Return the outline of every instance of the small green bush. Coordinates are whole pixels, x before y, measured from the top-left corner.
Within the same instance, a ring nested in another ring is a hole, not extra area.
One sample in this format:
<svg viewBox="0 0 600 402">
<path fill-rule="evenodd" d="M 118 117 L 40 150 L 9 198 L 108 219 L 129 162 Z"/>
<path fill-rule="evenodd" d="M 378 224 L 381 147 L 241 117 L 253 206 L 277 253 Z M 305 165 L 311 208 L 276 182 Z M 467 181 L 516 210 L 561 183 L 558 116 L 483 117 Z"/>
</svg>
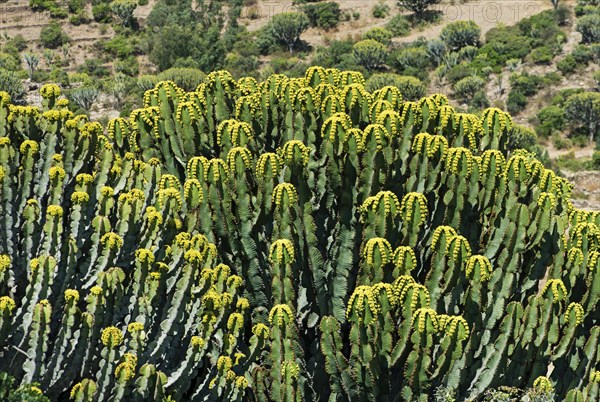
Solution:
<svg viewBox="0 0 600 402">
<path fill-rule="evenodd" d="M 569 54 L 564 58 L 557 63 L 557 69 L 565 76 L 570 74 L 574 72 L 577 68 L 578 64 L 573 55 Z"/>
<path fill-rule="evenodd" d="M 103 65 L 99 59 L 86 59 L 83 64 L 78 67 L 78 72 L 87 74 L 87 75 L 95 77 L 100 78 L 108 76 L 110 72 L 107 67 Z"/>
<path fill-rule="evenodd" d="M 538 111 L 536 116 L 540 124 L 536 128 L 538 134 L 544 137 L 549 137 L 555 133 L 564 130 L 566 125 L 565 116 L 565 112 L 563 108 L 556 106 L 547 106 Z"/>
<path fill-rule="evenodd" d="M 378 73 L 372 75 L 366 82 L 365 87 L 369 92 L 373 92 L 386 86 L 394 86 L 399 88 L 404 100 L 410 100 L 412 101 L 417 100 L 424 96 L 427 87 L 417 78 L 409 76 L 403 76 L 391 73 Z"/>
<path fill-rule="evenodd" d="M 189 92 L 194 91 L 204 80 L 207 75 L 200 70 L 192 68 L 170 68 L 158 74 L 157 77 L 160 81 L 173 81 L 179 87 Z"/>
<path fill-rule="evenodd" d="M 459 50 L 466 46 L 478 46 L 481 31 L 478 25 L 474 21 L 470 20 L 468 21 L 458 21 L 450 23 L 443 28 L 440 37 L 440 39 L 444 41 L 449 49 L 454 50 Z"/>
<path fill-rule="evenodd" d="M 463 62 L 456 65 L 448 70 L 445 75 L 446 80 L 451 84 L 455 84 L 462 79 L 466 77 L 472 76 L 476 74 L 475 69 L 471 68 L 469 64 Z"/>
<path fill-rule="evenodd" d="M 69 42 L 69 38 L 66 33 L 63 32 L 59 24 L 55 22 L 51 22 L 50 24 L 42 28 L 40 35 L 40 40 L 43 47 L 50 49 L 55 49 Z"/>
<path fill-rule="evenodd" d="M 109 3 L 100 3 L 92 6 L 92 13 L 94 21 L 101 23 L 110 23 L 112 20 L 112 11 Z"/>
<path fill-rule="evenodd" d="M 23 385 L 19 386 L 15 380 L 15 378 L 4 372 L 0 372 L 0 400 L 4 402 L 50 402 L 50 399 L 43 395 L 41 390 L 36 386 L 40 384 Z"/>
<path fill-rule="evenodd" d="M 600 42 L 600 15 L 594 14 L 590 15 L 586 15 L 578 19 L 576 29 L 582 36 L 582 43 L 586 44 L 591 43 Z"/>
<path fill-rule="evenodd" d="M 600 151 L 594 151 L 592 157 L 591 167 L 595 170 L 600 170 Z"/>
<path fill-rule="evenodd" d="M 578 63 L 587 65 L 593 58 L 593 54 L 590 46 L 580 44 L 575 47 L 571 53 L 572 56 L 575 60 Z"/>
<path fill-rule="evenodd" d="M 391 32 L 394 37 L 400 37 L 408 35 L 411 29 L 411 25 L 407 18 L 402 15 L 398 14 L 393 17 L 386 23 L 385 28 Z"/>
<path fill-rule="evenodd" d="M 363 40 L 357 43 L 353 46 L 353 54 L 358 64 L 363 65 L 366 69 L 371 70 L 377 69 L 384 65 L 387 57 L 388 51 L 387 47 L 379 42 L 372 39 L 366 39 L 368 40 Z"/>
<path fill-rule="evenodd" d="M 363 39 L 372 39 L 377 41 L 387 46 L 391 45 L 391 40 L 393 36 L 392 32 L 391 32 L 385 28 L 379 27 L 375 27 L 366 32 L 363 36 Z"/>
<path fill-rule="evenodd" d="M 561 137 L 560 135 L 553 135 L 552 140 L 553 144 L 556 149 L 561 150 L 568 149 L 572 147 L 572 143 L 569 139 Z"/>
<path fill-rule="evenodd" d="M 67 4 L 68 4 L 68 8 L 69 12 L 74 14 L 78 13 L 83 10 L 84 10 L 86 2 L 85 0 L 69 0 Z"/>
<path fill-rule="evenodd" d="M 596 84 L 596 88 L 600 90 L 600 70 L 593 72 L 593 77 L 594 81 Z"/>
<path fill-rule="evenodd" d="M 431 61 L 429 55 L 427 51 L 424 47 L 408 47 L 400 50 L 394 54 L 396 64 L 400 71 L 405 71 L 411 68 L 421 70 L 426 70 L 431 67 Z"/>
<path fill-rule="evenodd" d="M 476 76 L 470 76 L 464 78 L 460 80 L 454 84 L 453 88 L 455 95 L 462 100 L 468 103 L 473 99 L 474 95 L 484 87 L 486 82 L 482 77 Z"/>
<path fill-rule="evenodd" d="M 15 72 L 2 69 L 0 69 L 0 88 L 5 91 L 9 94 L 11 98 L 11 102 L 15 104 L 23 104 L 26 92 L 23 86 L 22 82 L 20 78 Z"/>
<path fill-rule="evenodd" d="M 535 132 L 530 128 L 518 125 L 514 125 L 509 132 L 508 139 L 508 144 L 507 146 L 508 150 L 525 149 L 529 151 L 533 149 L 537 142 L 537 136 Z"/>
<path fill-rule="evenodd" d="M 554 56 L 551 46 L 544 46 L 535 49 L 531 52 L 530 57 L 532 62 L 536 64 L 550 64 Z"/>
<path fill-rule="evenodd" d="M 312 27 L 316 27 L 324 29 L 331 29 L 337 27 L 340 21 L 341 15 L 341 11 L 337 2 L 324 2 L 322 3 L 304 5 L 303 10 L 306 15 L 307 15 L 309 22 Z"/>
<path fill-rule="evenodd" d="M 507 109 L 511 114 L 515 114 L 523 110 L 526 106 L 528 102 L 528 97 L 519 91 L 511 90 L 509 93 L 507 101 Z"/>
<path fill-rule="evenodd" d="M 380 19 L 385 18 L 388 16 L 390 9 L 388 5 L 382 2 L 377 3 L 372 9 L 372 13 L 373 17 Z"/>
</svg>

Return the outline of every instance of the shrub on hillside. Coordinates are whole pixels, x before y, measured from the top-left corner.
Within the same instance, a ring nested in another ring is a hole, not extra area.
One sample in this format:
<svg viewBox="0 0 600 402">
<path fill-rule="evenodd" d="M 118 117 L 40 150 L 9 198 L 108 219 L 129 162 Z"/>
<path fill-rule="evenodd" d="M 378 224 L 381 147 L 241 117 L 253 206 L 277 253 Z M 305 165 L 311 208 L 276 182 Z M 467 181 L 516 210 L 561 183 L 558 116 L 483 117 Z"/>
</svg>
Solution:
<svg viewBox="0 0 600 402">
<path fill-rule="evenodd" d="M 363 39 L 372 39 L 377 41 L 387 46 L 391 45 L 391 40 L 393 35 L 390 31 L 385 28 L 375 27 L 363 34 Z"/>
<path fill-rule="evenodd" d="M 170 68 L 158 74 L 156 78 L 160 81 L 173 81 L 179 87 L 189 92 L 195 91 L 198 86 L 204 81 L 206 74 L 199 69 L 189 68 Z"/>
<path fill-rule="evenodd" d="M 461 49 L 466 46 L 477 46 L 479 42 L 481 31 L 478 25 L 474 21 L 471 20 L 467 21 L 458 21 L 450 23 L 443 28 L 440 37 L 440 39 L 444 41 L 449 49 L 456 51 Z"/>
<path fill-rule="evenodd" d="M 92 14 L 94 21 L 101 23 L 110 23 L 112 20 L 112 11 L 109 3 L 99 3 L 92 6 Z"/>
<path fill-rule="evenodd" d="M 22 104 L 25 98 L 26 92 L 21 79 L 15 72 L 7 70 L 0 68 L 0 88 L 8 93 L 11 99 L 12 103 L 17 104 Z"/>
<path fill-rule="evenodd" d="M 374 5 L 372 9 L 372 13 L 373 17 L 380 19 L 386 18 L 388 15 L 390 10 L 389 6 L 382 1 L 381 0 L 378 4 Z"/>
<path fill-rule="evenodd" d="M 570 126 L 572 132 L 579 129 L 588 137 L 590 143 L 596 139 L 600 138 L 599 134 L 600 128 L 600 93 L 596 92 L 583 92 L 569 96 L 565 103 L 565 116 Z"/>
<path fill-rule="evenodd" d="M 574 72 L 578 66 L 579 64 L 576 60 L 574 56 L 570 54 L 566 56 L 556 64 L 557 68 L 562 74 L 566 76 Z"/>
<path fill-rule="evenodd" d="M 556 132 L 560 132 L 565 129 L 566 122 L 564 109 L 561 107 L 551 105 L 543 108 L 538 111 L 536 116 L 539 123 L 536 128 L 537 132 L 542 136 L 549 137 Z"/>
<path fill-rule="evenodd" d="M 310 26 L 316 27 L 324 29 L 336 28 L 340 21 L 341 11 L 338 2 L 323 2 L 321 3 L 305 5 L 302 9 L 307 16 L 310 24 Z"/>
<path fill-rule="evenodd" d="M 371 39 L 367 39 L 356 43 L 353 47 L 353 54 L 358 64 L 362 65 L 369 70 L 374 70 L 383 66 L 387 58 L 388 50 L 386 46 L 375 40 Z"/>
<path fill-rule="evenodd" d="M 536 64 L 550 64 L 554 56 L 552 48 L 549 46 L 543 46 L 533 50 L 530 55 L 531 61 Z"/>
<path fill-rule="evenodd" d="M 55 49 L 69 42 L 69 38 L 67 34 L 63 32 L 61 27 L 57 22 L 52 22 L 41 29 L 40 35 L 40 40 L 43 47 L 50 49 Z"/>
<path fill-rule="evenodd" d="M 579 18 L 576 26 L 576 30 L 583 36 L 581 42 L 585 44 L 591 43 L 600 42 L 600 15 L 595 14 L 591 15 L 587 15 Z"/>
<path fill-rule="evenodd" d="M 524 149 L 530 151 L 532 151 L 537 143 L 537 136 L 534 130 L 520 125 L 514 125 L 511 129 L 508 134 L 508 141 L 507 146 L 508 150 L 513 151 L 519 149 Z"/>
<path fill-rule="evenodd" d="M 409 47 L 407 48 L 401 49 L 394 54 L 396 63 L 399 70 L 405 72 L 412 69 L 426 72 L 432 65 L 427 49 L 423 47 Z"/>
<path fill-rule="evenodd" d="M 373 74 L 366 82 L 365 87 L 369 92 L 373 92 L 386 86 L 391 86 L 399 88 L 404 100 L 416 100 L 424 96 L 423 94 L 426 92 L 426 87 L 418 78 L 407 76 L 403 76 L 391 73 L 379 73 L 377 74 Z"/>
<path fill-rule="evenodd" d="M 462 79 L 455 83 L 453 86 L 454 93 L 456 97 L 467 103 L 470 103 L 476 93 L 481 90 L 485 87 L 486 81 L 482 77 L 476 76 L 470 76 Z"/>
<path fill-rule="evenodd" d="M 407 18 L 400 14 L 398 14 L 393 17 L 386 23 L 385 28 L 392 32 L 394 37 L 400 37 L 408 35 L 410 31 L 411 27 L 410 23 Z"/>
</svg>

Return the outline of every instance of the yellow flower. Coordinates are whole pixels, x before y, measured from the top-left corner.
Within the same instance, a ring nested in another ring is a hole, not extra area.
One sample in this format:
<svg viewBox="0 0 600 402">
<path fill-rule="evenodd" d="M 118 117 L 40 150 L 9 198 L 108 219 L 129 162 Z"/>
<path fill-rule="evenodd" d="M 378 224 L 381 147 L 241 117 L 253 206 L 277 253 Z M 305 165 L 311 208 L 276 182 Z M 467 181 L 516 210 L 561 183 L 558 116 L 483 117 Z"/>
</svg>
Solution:
<svg viewBox="0 0 600 402">
<path fill-rule="evenodd" d="M 117 327 L 111 326 L 106 328 L 102 330 L 101 340 L 104 345 L 113 348 L 111 347 L 119 346 L 123 341 L 123 335 L 121 331 Z"/>
</svg>

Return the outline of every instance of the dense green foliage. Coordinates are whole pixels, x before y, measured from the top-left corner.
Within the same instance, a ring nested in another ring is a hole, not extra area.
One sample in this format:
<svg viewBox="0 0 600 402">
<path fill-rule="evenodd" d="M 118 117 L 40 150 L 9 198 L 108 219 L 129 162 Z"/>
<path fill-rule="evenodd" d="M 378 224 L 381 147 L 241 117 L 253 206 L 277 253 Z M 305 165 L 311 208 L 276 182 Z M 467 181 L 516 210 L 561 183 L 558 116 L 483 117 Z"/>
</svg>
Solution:
<svg viewBox="0 0 600 402">
<path fill-rule="evenodd" d="M 509 151 L 515 143 L 526 143 L 527 133 L 517 131 L 509 115 L 494 107 L 476 115 L 456 112 L 441 94 L 407 102 L 395 86 L 367 93 L 362 74 L 314 67 L 298 80 L 275 74 L 262 83 L 248 77 L 236 81 L 227 71 L 211 72 L 195 90 L 187 93 L 170 82 L 160 82 L 144 96 L 142 108 L 102 126 L 70 112 L 56 85 L 42 87 L 43 108 L 14 106 L 3 92 L 0 109 L 0 366 L 24 384 L 36 382 L 48 397 L 81 401 L 104 400 L 352 401 L 423 400 L 438 392 L 462 399 L 505 385 L 578 401 L 598 398 L 600 267 L 600 214 L 576 210 L 570 202 L 571 185 L 546 168 L 527 151 Z"/>
</svg>

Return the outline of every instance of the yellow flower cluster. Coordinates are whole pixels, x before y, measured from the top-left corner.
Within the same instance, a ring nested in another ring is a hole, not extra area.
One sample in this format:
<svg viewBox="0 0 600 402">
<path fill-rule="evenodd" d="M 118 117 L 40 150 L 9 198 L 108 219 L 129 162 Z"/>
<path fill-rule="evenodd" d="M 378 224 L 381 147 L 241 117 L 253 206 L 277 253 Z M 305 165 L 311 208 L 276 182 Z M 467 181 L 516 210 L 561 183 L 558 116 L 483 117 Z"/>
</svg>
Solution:
<svg viewBox="0 0 600 402">
<path fill-rule="evenodd" d="M 130 381 L 135 375 L 135 368 L 131 363 L 127 362 L 121 362 L 115 369 L 115 377 L 119 380 Z"/>
<path fill-rule="evenodd" d="M 49 169 L 49 175 L 52 180 L 58 180 L 56 179 L 63 180 L 65 177 L 65 171 L 62 167 L 58 166 L 54 166 Z"/>
<path fill-rule="evenodd" d="M 389 134 L 387 130 L 383 125 L 377 124 L 369 124 L 364 130 L 362 137 L 362 147 L 366 147 L 368 143 L 370 143 L 373 139 L 375 142 L 377 151 L 381 151 L 388 144 L 389 140 Z"/>
<path fill-rule="evenodd" d="M 225 146 L 224 139 L 234 147 L 244 146 L 253 140 L 252 128 L 249 123 L 231 119 L 223 121 L 219 125 L 217 131 L 217 143 L 220 147 Z"/>
<path fill-rule="evenodd" d="M 138 262 L 143 263 L 150 265 L 154 263 L 155 259 L 153 252 L 151 250 L 143 248 L 139 248 L 141 249 L 137 249 L 135 253 L 136 259 Z"/>
<path fill-rule="evenodd" d="M 396 291 L 393 285 L 389 283 L 378 283 L 372 286 L 372 291 L 374 295 L 377 295 L 380 301 L 384 295 L 387 299 L 391 307 L 396 307 L 398 300 L 396 295 Z"/>
<path fill-rule="evenodd" d="M 192 336 L 191 341 L 191 343 L 192 347 L 200 349 L 204 347 L 205 343 L 204 339 L 198 336 Z"/>
<path fill-rule="evenodd" d="M 48 121 L 53 122 L 62 120 L 66 120 L 72 117 L 73 113 L 67 109 L 62 109 L 60 110 L 50 110 L 46 111 L 42 114 L 42 118 L 46 119 Z"/>
<path fill-rule="evenodd" d="M 149 223 L 151 223 L 155 224 L 159 226 L 163 224 L 163 218 L 161 213 L 157 211 L 158 210 L 154 207 L 147 207 L 146 210 L 146 219 L 147 219 Z"/>
<path fill-rule="evenodd" d="M 188 263 L 193 264 L 201 264 L 204 260 L 203 254 L 198 251 L 193 249 L 189 249 L 184 255 L 184 258 Z"/>
<path fill-rule="evenodd" d="M 580 303 L 571 302 L 568 306 L 565 312 L 565 317 L 567 317 L 567 319 L 570 319 L 570 314 L 572 311 L 575 315 L 575 325 L 579 325 L 583 323 L 584 315 L 584 310 Z"/>
<path fill-rule="evenodd" d="M 94 286 L 90 289 L 90 293 L 95 296 L 100 296 L 102 293 L 102 287 L 98 286 Z"/>
<path fill-rule="evenodd" d="M 273 191 L 272 197 L 272 201 L 276 206 L 280 206 L 286 203 L 290 206 L 294 204 L 298 201 L 298 196 L 295 188 L 292 184 L 288 183 L 281 183 L 276 186 Z"/>
<path fill-rule="evenodd" d="M 278 327 L 280 327 L 285 323 L 293 322 L 294 318 L 294 315 L 290 307 L 286 304 L 276 304 L 271 310 L 268 317 L 270 325 L 273 325 L 274 320 L 276 317 L 276 322 Z"/>
<path fill-rule="evenodd" d="M 244 325 L 244 321 L 243 316 L 239 313 L 232 313 L 229 317 L 227 323 L 227 327 L 230 332 L 234 332 L 237 333 Z"/>
<path fill-rule="evenodd" d="M 457 340 L 459 341 L 463 341 L 469 338 L 470 332 L 469 326 L 466 320 L 461 316 L 448 316 L 438 315 L 438 322 L 440 331 L 445 331 L 446 334 L 451 337 L 458 333 Z M 442 316 L 444 317 L 442 320 Z"/>
<path fill-rule="evenodd" d="M 347 320 L 348 318 L 349 320 L 354 312 L 361 322 L 364 318 L 365 303 L 367 305 L 372 316 L 376 316 L 380 310 L 380 306 L 371 286 L 364 286 L 359 286 L 355 289 L 348 302 L 346 313 Z"/>
<path fill-rule="evenodd" d="M 144 324 L 140 322 L 132 322 L 128 325 L 127 330 L 130 333 L 138 333 L 144 330 Z"/>
<path fill-rule="evenodd" d="M 456 148 L 449 148 L 446 161 L 446 169 L 451 172 L 455 174 L 460 174 L 463 168 L 466 168 L 466 172 L 465 177 L 469 177 L 472 173 L 473 169 L 473 163 L 474 161 L 472 153 L 468 149 L 461 147 Z"/>
<path fill-rule="evenodd" d="M 339 112 L 334 114 L 327 118 L 323 124 L 321 129 L 321 133 L 323 138 L 329 138 L 330 142 L 335 142 L 336 138 L 340 132 L 344 133 L 352 128 L 352 122 L 350 118 L 347 114 L 342 112 Z M 341 137 L 343 138 L 339 138 L 339 142 L 344 142 L 346 137 Z"/>
<path fill-rule="evenodd" d="M 411 325 L 413 327 L 417 324 L 416 330 L 420 333 L 425 333 L 431 326 L 432 332 L 438 332 L 439 330 L 438 322 L 437 318 L 437 314 L 434 309 L 428 308 L 420 308 L 413 312 Z"/>
<path fill-rule="evenodd" d="M 470 257 L 472 253 L 470 244 L 469 244 L 467 239 L 460 235 L 458 235 L 453 237 L 448 241 L 446 250 L 446 254 L 451 256 L 452 260 L 456 262 L 461 257 L 466 259 Z"/>
<path fill-rule="evenodd" d="M 90 184 L 93 182 L 94 178 L 92 175 L 84 173 L 81 173 L 76 176 L 76 181 L 78 185 L 82 186 Z"/>
<path fill-rule="evenodd" d="M 228 168 L 226 162 L 219 158 L 213 158 L 207 162 L 206 167 L 204 173 L 204 179 L 211 183 L 217 183 L 221 181 L 226 182 L 228 179 Z"/>
<path fill-rule="evenodd" d="M 25 140 L 21 144 L 19 149 L 21 154 L 28 154 L 33 155 L 38 153 L 39 149 L 39 145 L 36 141 L 32 140 Z"/>
<path fill-rule="evenodd" d="M 10 256 L 6 254 L 1 254 L 0 257 L 0 275 L 10 267 L 11 261 Z"/>
<path fill-rule="evenodd" d="M 555 208 L 557 203 L 556 198 L 553 193 L 542 192 L 539 196 L 537 202 L 537 203 L 539 207 L 544 209 L 548 207 L 551 209 Z"/>
<path fill-rule="evenodd" d="M 404 222 L 416 225 L 421 226 L 425 223 L 427 215 L 428 215 L 427 200 L 423 194 L 415 192 L 410 192 L 403 197 L 400 209 L 400 213 L 404 221 Z M 420 221 L 415 221 L 415 213 L 417 213 L 420 218 Z"/>
<path fill-rule="evenodd" d="M 89 200 L 89 194 L 85 192 L 79 191 L 75 191 L 71 196 L 71 200 L 74 204 L 78 204 L 87 203 Z"/>
<path fill-rule="evenodd" d="M 220 356 L 217 360 L 217 369 L 221 372 L 225 372 L 231 369 L 233 365 L 233 362 L 230 356 Z"/>
<path fill-rule="evenodd" d="M 123 245 L 123 239 L 117 234 L 113 232 L 110 232 L 103 235 L 100 240 L 103 246 L 111 250 L 116 250 L 120 249 Z"/>
<path fill-rule="evenodd" d="M 266 325 L 262 323 L 259 323 L 254 325 L 252 329 L 252 333 L 258 337 L 261 338 L 265 339 L 269 337 L 270 330 L 269 329 Z"/>
<path fill-rule="evenodd" d="M 452 237 L 457 236 L 457 233 L 455 229 L 449 226 L 443 225 L 437 227 L 434 231 L 432 238 L 431 248 L 435 250 L 437 246 L 438 242 L 443 234 L 446 240 L 447 243 Z"/>
<path fill-rule="evenodd" d="M 566 287 L 561 279 L 549 279 L 542 290 L 541 294 L 544 296 L 550 291 L 553 297 L 553 303 L 558 303 L 564 300 L 566 300 L 568 295 Z"/>
<path fill-rule="evenodd" d="M 62 108 L 67 108 L 69 105 L 69 100 L 65 98 L 57 100 L 56 105 L 57 107 Z"/>
<path fill-rule="evenodd" d="M 62 217 L 63 215 L 63 209 L 61 206 L 57 205 L 49 205 L 46 211 L 48 216 L 55 217 Z"/>
<path fill-rule="evenodd" d="M 193 194 L 197 195 L 197 203 L 199 204 L 203 203 L 204 195 L 201 184 L 197 179 L 187 179 L 184 184 L 184 197 L 188 205 L 191 206 L 192 196 Z"/>
<path fill-rule="evenodd" d="M 311 148 L 305 145 L 302 141 L 296 140 L 290 140 L 284 144 L 283 148 L 279 151 L 282 158 L 287 164 L 291 164 L 295 162 L 299 158 L 302 165 L 306 166 L 310 158 Z"/>
<path fill-rule="evenodd" d="M 234 147 L 228 152 L 227 157 L 227 162 L 229 170 L 232 174 L 236 171 L 236 165 L 238 160 L 241 160 L 243 166 L 245 170 L 251 169 L 253 165 L 252 162 L 252 155 L 248 149 L 244 147 Z"/>
<path fill-rule="evenodd" d="M 61 92 L 60 88 L 58 85 L 54 84 L 44 84 L 40 89 L 40 94 L 42 98 L 47 99 L 52 97 L 56 98 L 60 96 Z"/>
<path fill-rule="evenodd" d="M 261 154 L 256 164 L 256 175 L 260 178 L 264 178 L 267 172 L 271 172 L 271 177 L 276 177 L 279 175 L 282 163 L 278 155 L 270 152 Z"/>
<path fill-rule="evenodd" d="M 89 395 L 93 394 L 96 388 L 96 385 L 94 381 L 89 379 L 83 379 L 83 380 L 72 387 L 70 394 L 70 399 L 76 399 L 76 397 L 82 393 L 86 392 L 86 390 L 89 390 Z"/>
<path fill-rule="evenodd" d="M 103 329 L 101 336 L 101 340 L 104 345 L 111 348 L 121 345 L 123 341 L 123 335 L 120 329 L 113 326 Z"/>
<path fill-rule="evenodd" d="M 363 258 L 365 258 L 367 265 L 371 267 L 375 267 L 375 259 L 378 254 L 380 261 L 380 266 L 376 268 L 380 268 L 391 262 L 393 253 L 391 245 L 385 238 L 376 237 L 368 240 L 363 251 Z"/>
<path fill-rule="evenodd" d="M 548 378 L 544 376 L 540 376 L 534 381 L 533 386 L 534 389 L 537 390 L 544 392 L 551 392 L 555 389 L 554 388 L 552 384 Z"/>
<path fill-rule="evenodd" d="M 277 263 L 282 264 L 292 264 L 295 260 L 295 254 L 294 247 L 291 241 L 287 239 L 278 239 L 271 244 L 269 256 L 269 261 L 273 264 Z"/>
<path fill-rule="evenodd" d="M 472 279 L 478 275 L 481 282 L 485 282 L 491 279 L 492 273 L 492 268 L 491 263 L 488 258 L 482 255 L 472 255 L 467 261 L 466 267 L 465 269 L 467 277 Z"/>
<path fill-rule="evenodd" d="M 8 311 L 10 315 L 16 306 L 16 304 L 13 299 L 8 296 L 1 296 L 0 299 L 0 312 Z"/>
<path fill-rule="evenodd" d="M 397 295 L 399 292 L 399 302 L 404 305 L 408 304 L 413 312 L 416 308 L 429 306 L 431 301 L 430 297 L 430 293 L 424 285 L 414 282 L 412 283 L 408 283 L 400 289 L 396 288 Z"/>
<path fill-rule="evenodd" d="M 285 361 L 282 363 L 281 370 L 281 376 L 285 378 L 289 374 L 290 378 L 297 379 L 299 375 L 300 371 L 298 364 L 292 361 Z"/>
<path fill-rule="evenodd" d="M 77 290 L 71 289 L 67 289 L 64 293 L 64 298 L 67 303 L 70 302 L 72 302 L 77 303 L 79 299 L 79 293 Z"/>
</svg>

